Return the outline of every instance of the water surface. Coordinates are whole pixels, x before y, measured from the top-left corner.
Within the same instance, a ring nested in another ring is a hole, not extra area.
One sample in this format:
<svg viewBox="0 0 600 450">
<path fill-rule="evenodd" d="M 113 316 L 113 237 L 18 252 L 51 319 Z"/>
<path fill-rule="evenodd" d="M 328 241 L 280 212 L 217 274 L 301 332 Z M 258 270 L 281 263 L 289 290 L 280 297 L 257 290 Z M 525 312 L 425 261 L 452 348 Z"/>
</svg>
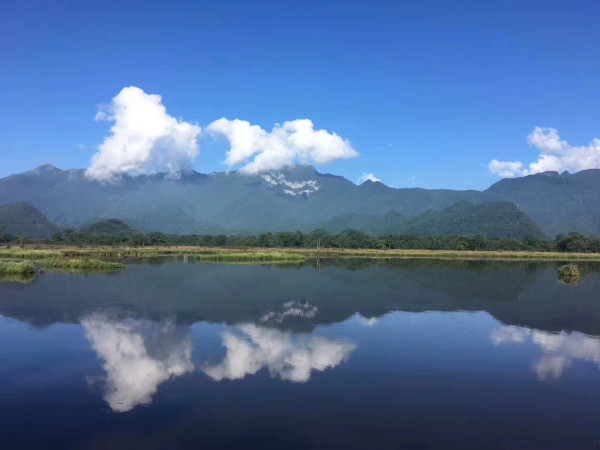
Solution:
<svg viewBox="0 0 600 450">
<path fill-rule="evenodd" d="M 254 266 L 166 261 L 150 263 L 130 261 L 125 272 L 117 274 L 45 274 L 32 280 L 0 281 L 0 427 L 3 448 L 380 448 L 437 449 L 441 448 L 558 449 L 596 448 L 600 435 L 600 265 L 586 264 L 579 285 L 569 286 L 557 280 L 556 263 L 406 260 L 389 263 L 348 260 L 278 266 Z"/>
</svg>

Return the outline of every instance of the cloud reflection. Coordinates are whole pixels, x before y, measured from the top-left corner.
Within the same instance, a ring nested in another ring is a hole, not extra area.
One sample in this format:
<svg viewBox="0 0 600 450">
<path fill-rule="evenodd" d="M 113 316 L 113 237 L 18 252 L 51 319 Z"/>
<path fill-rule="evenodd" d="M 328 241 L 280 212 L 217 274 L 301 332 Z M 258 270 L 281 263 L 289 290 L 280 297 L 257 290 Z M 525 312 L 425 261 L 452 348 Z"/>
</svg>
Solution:
<svg viewBox="0 0 600 450">
<path fill-rule="evenodd" d="M 318 308 L 309 304 L 308 302 L 302 303 L 294 301 L 290 301 L 283 304 L 283 312 L 270 311 L 263 316 L 259 321 L 266 323 L 272 323 L 281 324 L 286 318 L 297 318 L 312 319 L 317 315 Z"/>
<path fill-rule="evenodd" d="M 104 362 L 103 367 L 106 372 L 104 398 L 114 412 L 126 412 L 139 405 L 149 404 L 159 385 L 168 379 L 195 370 L 191 360 L 192 344 L 187 330 L 172 324 L 159 323 L 142 320 L 114 320 L 102 315 L 92 315 L 81 321 L 86 335 L 96 353 Z"/>
<path fill-rule="evenodd" d="M 362 315 L 358 312 L 355 316 L 361 325 L 367 326 L 368 327 L 372 327 L 374 326 L 378 323 L 380 318 L 375 316 L 371 317 L 366 317 Z"/>
<path fill-rule="evenodd" d="M 583 334 L 578 332 L 569 333 L 565 332 L 553 333 L 513 326 L 505 326 L 492 333 L 491 339 L 497 345 L 509 343 L 516 343 L 521 344 L 529 341 L 540 347 L 544 353 L 542 357 L 533 363 L 532 369 L 540 380 L 559 379 L 566 368 L 570 366 L 573 361 L 581 361 L 592 362 L 600 368 L 600 338 Z"/>
<path fill-rule="evenodd" d="M 353 343 L 338 341 L 324 337 L 313 337 L 307 334 L 292 334 L 275 329 L 257 326 L 253 324 L 247 324 L 239 327 L 239 333 L 227 331 L 222 336 L 226 354 L 222 362 L 202 369 L 206 374 L 215 380 L 232 379 L 240 379 L 256 373 L 265 366 L 272 376 L 295 382 L 306 382 L 310 379 L 312 370 L 321 371 L 335 367 L 347 359 L 350 354 L 357 346 Z"/>
</svg>

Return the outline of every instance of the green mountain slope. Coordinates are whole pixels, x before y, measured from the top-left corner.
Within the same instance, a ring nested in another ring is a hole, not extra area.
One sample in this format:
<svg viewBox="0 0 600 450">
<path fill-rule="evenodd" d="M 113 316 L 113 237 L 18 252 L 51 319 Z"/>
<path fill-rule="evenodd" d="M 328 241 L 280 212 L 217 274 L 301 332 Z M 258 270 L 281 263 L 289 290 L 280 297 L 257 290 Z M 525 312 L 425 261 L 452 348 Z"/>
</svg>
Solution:
<svg viewBox="0 0 600 450">
<path fill-rule="evenodd" d="M 588 235 L 600 233 L 600 170 L 592 169 L 578 172 L 576 174 L 549 172 L 513 179 L 504 179 L 494 184 L 483 193 L 485 200 L 492 201 L 510 201 L 516 204 L 530 215 L 544 230 L 548 235 L 552 236 L 563 233 L 576 232 Z"/>
<path fill-rule="evenodd" d="M 116 183 L 101 183 L 87 179 L 83 170 L 62 170 L 46 165 L 34 170 L 0 179 L 0 203 L 28 202 L 52 222 L 62 226 L 77 229 L 100 217 L 117 218 L 144 232 L 153 231 L 182 234 L 254 234 L 267 231 L 312 230 L 329 221 L 330 229 L 338 231 L 355 227 L 376 234 L 386 234 L 409 224 L 404 221 L 430 211 L 441 211 L 459 202 L 468 202 L 474 205 L 490 202 L 512 202 L 535 221 L 548 237 L 561 233 L 578 232 L 588 234 L 600 234 L 600 170 L 586 170 L 573 175 L 548 173 L 500 181 L 485 191 L 428 190 L 419 188 L 395 189 L 378 182 L 368 181 L 358 186 L 343 177 L 317 172 L 313 167 L 299 165 L 278 171 L 254 175 L 237 172 L 202 174 L 192 171 L 184 173 L 177 179 L 161 174 L 124 177 Z M 449 227 L 468 234 L 477 227 L 493 233 L 504 233 L 498 226 L 484 227 L 480 221 L 471 226 L 455 224 Z M 418 226 L 427 231 L 429 226 L 446 232 L 436 214 L 429 213 Z M 480 220 L 476 213 L 468 212 L 471 220 Z M 453 221 L 447 212 L 442 221 Z"/>
<path fill-rule="evenodd" d="M 335 234 L 349 228 L 356 229 L 367 233 L 379 235 L 398 234 L 408 234 L 426 236 L 465 236 L 484 235 L 490 237 L 504 237 L 521 238 L 529 236 L 543 238 L 544 234 L 538 225 L 525 213 L 512 203 L 506 202 L 488 202 L 476 205 L 466 202 L 459 202 L 441 211 L 431 210 L 410 218 L 406 218 L 392 211 L 382 215 L 361 215 L 355 214 L 340 216 L 318 225 Z"/>
<path fill-rule="evenodd" d="M 543 238 L 544 234 L 537 224 L 525 213 L 512 203 L 506 202 L 488 202 L 476 205 L 465 202 L 461 202 L 441 211 L 430 211 L 408 220 L 402 227 L 402 233 L 429 236 L 448 236 L 452 235 L 465 236 L 484 235 L 490 237 L 502 237 L 521 238 L 529 236 Z"/>
<path fill-rule="evenodd" d="M 104 234 L 115 235 L 120 234 L 127 235 L 131 235 L 136 231 L 134 229 L 121 220 L 117 219 L 107 219 L 105 220 L 99 220 L 81 229 L 82 233 L 83 232 L 102 235 Z"/>
<path fill-rule="evenodd" d="M 45 216 L 29 204 L 22 202 L 17 203 L 0 205 L 0 227 L 7 233 L 17 236 L 35 238 L 49 237 L 55 232 L 59 231 L 59 227 L 47 220 Z"/>
</svg>

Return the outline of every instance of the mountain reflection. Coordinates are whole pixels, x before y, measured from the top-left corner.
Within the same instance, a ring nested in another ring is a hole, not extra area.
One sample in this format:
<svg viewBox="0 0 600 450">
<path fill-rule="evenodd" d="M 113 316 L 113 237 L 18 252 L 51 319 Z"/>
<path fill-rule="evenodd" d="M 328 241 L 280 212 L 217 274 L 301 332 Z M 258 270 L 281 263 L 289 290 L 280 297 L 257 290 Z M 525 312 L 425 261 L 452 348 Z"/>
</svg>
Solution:
<svg viewBox="0 0 600 450">
<path fill-rule="evenodd" d="M 126 412 L 138 405 L 149 404 L 159 385 L 169 379 L 194 370 L 194 366 L 191 361 L 192 345 L 187 328 L 179 327 L 166 323 L 157 323 L 144 320 L 115 320 L 102 315 L 92 315 L 81 321 L 86 335 L 96 353 L 104 362 L 103 367 L 106 372 L 104 398 L 114 412 Z"/>
<path fill-rule="evenodd" d="M 324 337 L 314 337 L 309 334 L 301 333 L 295 334 L 252 324 L 238 326 L 236 332 L 228 331 L 222 334 L 223 345 L 226 349 L 226 354 L 223 360 L 215 365 L 205 367 L 203 371 L 214 380 L 233 379 L 240 379 L 256 373 L 264 367 L 268 369 L 271 376 L 294 382 L 306 382 L 310 379 L 312 371 L 323 371 L 337 366 L 348 358 L 350 354 L 357 347 L 354 343 L 339 341 Z"/>
<path fill-rule="evenodd" d="M 261 317 L 260 322 L 267 323 L 280 324 L 289 318 L 300 318 L 311 319 L 316 316 L 318 309 L 317 307 L 309 304 L 308 302 L 302 303 L 295 301 L 290 301 L 283 304 L 283 311 L 270 311 Z"/>
<path fill-rule="evenodd" d="M 576 332 L 569 333 L 565 332 L 557 333 L 552 333 L 515 326 L 505 326 L 493 332 L 491 337 L 496 346 L 509 343 L 520 344 L 530 342 L 540 347 L 543 353 L 542 357 L 533 363 L 532 368 L 539 380 L 559 379 L 573 361 L 582 361 L 594 363 L 600 368 L 600 337 L 591 336 Z"/>
</svg>

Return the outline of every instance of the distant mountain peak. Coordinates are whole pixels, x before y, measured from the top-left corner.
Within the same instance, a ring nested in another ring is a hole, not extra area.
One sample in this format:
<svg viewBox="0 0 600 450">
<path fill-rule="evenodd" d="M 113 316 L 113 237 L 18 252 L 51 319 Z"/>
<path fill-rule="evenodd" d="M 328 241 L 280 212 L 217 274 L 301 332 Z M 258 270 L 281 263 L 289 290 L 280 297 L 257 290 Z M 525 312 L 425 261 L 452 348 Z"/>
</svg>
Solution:
<svg viewBox="0 0 600 450">
<path fill-rule="evenodd" d="M 388 186 L 383 183 L 379 181 L 375 181 L 368 179 L 358 185 L 358 188 L 365 191 L 370 192 L 382 192 L 387 190 L 390 189 Z"/>
<path fill-rule="evenodd" d="M 297 181 L 298 180 L 288 180 L 284 174 L 279 172 L 271 172 L 269 173 L 263 173 L 258 176 L 269 186 L 273 188 L 279 188 L 283 193 L 292 197 L 299 197 L 304 196 L 308 198 L 321 188 L 320 187 L 319 183 L 313 179 Z"/>
<path fill-rule="evenodd" d="M 30 173 L 35 174 L 42 174 L 52 172 L 60 172 L 61 170 L 51 164 L 44 164 L 30 171 Z"/>
<path fill-rule="evenodd" d="M 557 177 L 559 176 L 559 172 L 555 171 L 544 171 L 546 172 L 541 172 L 533 175 L 546 176 Z"/>
</svg>

